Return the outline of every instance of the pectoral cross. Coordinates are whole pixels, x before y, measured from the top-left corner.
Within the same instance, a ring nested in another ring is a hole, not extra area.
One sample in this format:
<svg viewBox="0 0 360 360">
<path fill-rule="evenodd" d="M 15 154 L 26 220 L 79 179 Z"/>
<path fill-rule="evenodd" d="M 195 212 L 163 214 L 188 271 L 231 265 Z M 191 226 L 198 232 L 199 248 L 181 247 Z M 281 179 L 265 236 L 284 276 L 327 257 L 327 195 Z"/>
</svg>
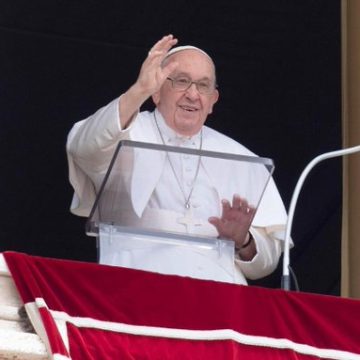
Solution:
<svg viewBox="0 0 360 360">
<path fill-rule="evenodd" d="M 186 226 L 186 232 L 188 233 L 190 232 L 191 234 L 191 227 L 195 226 L 199 226 L 202 225 L 201 220 L 198 220 L 194 218 L 192 208 L 191 206 L 186 206 L 186 210 L 184 216 L 184 217 L 177 218 L 177 221 L 178 223 Z"/>
</svg>

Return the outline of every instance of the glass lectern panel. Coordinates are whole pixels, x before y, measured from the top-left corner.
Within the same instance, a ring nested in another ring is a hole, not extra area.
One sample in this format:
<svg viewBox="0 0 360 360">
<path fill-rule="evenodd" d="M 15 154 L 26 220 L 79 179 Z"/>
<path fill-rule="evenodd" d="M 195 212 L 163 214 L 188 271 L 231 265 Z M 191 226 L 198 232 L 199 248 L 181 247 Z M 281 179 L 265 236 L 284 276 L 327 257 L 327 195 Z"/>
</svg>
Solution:
<svg viewBox="0 0 360 360">
<path fill-rule="evenodd" d="M 88 235 L 98 236 L 101 224 L 116 226 L 122 229 L 136 229 L 141 232 L 157 232 L 182 235 L 198 238 L 217 238 L 216 228 L 207 221 L 210 216 L 221 216 L 221 199 L 232 200 L 233 194 L 239 194 L 241 198 L 246 199 L 249 205 L 256 209 L 274 169 L 273 160 L 265 158 L 177 147 L 124 140 L 120 142 L 106 174 L 87 222 L 86 231 Z"/>
</svg>

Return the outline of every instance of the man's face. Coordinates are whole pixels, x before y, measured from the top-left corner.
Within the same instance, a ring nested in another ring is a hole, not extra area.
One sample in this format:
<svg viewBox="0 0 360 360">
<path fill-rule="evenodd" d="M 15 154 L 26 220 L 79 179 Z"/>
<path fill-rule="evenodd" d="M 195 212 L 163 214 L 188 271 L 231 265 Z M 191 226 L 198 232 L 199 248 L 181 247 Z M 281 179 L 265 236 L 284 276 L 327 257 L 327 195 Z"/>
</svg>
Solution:
<svg viewBox="0 0 360 360">
<path fill-rule="evenodd" d="M 218 99 L 219 94 L 215 88 L 215 70 L 212 61 L 204 54 L 196 50 L 184 50 L 170 56 L 166 61 L 169 62 L 174 61 L 178 62 L 178 66 L 169 77 L 172 79 L 188 79 L 202 84 L 206 84 L 215 89 L 209 94 L 201 94 L 193 83 L 187 90 L 181 90 L 173 88 L 172 81 L 166 80 L 160 90 L 153 95 L 153 100 L 168 125 L 179 134 L 187 136 L 191 136 L 199 132 L 207 117 L 212 111 L 213 106 Z"/>
</svg>

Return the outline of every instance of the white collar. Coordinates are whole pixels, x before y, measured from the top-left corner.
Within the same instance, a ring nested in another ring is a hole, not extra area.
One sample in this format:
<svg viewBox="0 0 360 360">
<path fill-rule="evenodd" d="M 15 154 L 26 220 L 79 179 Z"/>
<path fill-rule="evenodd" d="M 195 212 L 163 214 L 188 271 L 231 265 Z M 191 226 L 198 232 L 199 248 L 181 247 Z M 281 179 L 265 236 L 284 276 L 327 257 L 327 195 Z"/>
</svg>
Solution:
<svg viewBox="0 0 360 360">
<path fill-rule="evenodd" d="M 180 135 L 174 130 L 168 126 L 165 120 L 161 114 L 158 109 L 155 109 L 155 114 L 158 125 L 164 139 L 166 145 L 175 146 L 199 146 L 200 141 L 201 131 L 194 135 L 189 137 L 189 136 Z M 155 122 L 155 117 L 154 120 Z"/>
</svg>

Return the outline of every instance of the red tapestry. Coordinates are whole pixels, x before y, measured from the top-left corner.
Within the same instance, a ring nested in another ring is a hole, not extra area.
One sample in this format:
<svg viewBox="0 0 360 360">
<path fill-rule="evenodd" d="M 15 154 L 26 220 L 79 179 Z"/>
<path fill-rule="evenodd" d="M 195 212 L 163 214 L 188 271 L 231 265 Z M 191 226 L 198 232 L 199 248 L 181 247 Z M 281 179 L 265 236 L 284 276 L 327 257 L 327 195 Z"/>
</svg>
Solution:
<svg viewBox="0 0 360 360">
<path fill-rule="evenodd" d="M 71 359 L 75 360 L 98 359 L 246 359 L 252 360 L 281 359 L 329 359 L 360 360 L 360 301 L 335 297 L 243 286 L 195 279 L 81 262 L 43 258 L 7 251 L 4 256 L 17 288 L 38 333 L 43 339 L 54 359 Z"/>
</svg>

